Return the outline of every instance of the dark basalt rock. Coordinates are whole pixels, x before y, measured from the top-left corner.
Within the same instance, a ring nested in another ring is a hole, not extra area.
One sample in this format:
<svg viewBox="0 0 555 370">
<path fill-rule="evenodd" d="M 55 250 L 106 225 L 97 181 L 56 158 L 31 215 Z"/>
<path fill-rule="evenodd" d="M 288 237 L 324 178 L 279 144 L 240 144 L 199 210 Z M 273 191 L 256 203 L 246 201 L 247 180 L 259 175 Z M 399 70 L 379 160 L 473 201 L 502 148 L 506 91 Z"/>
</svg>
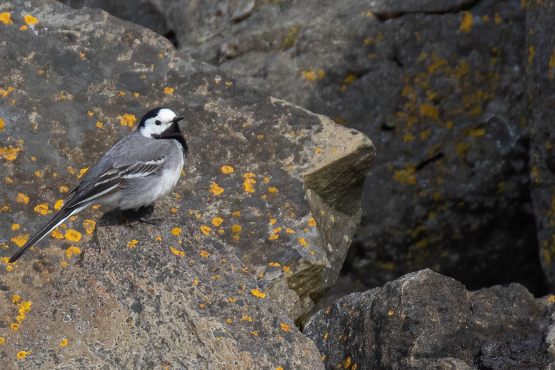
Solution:
<svg viewBox="0 0 555 370">
<path fill-rule="evenodd" d="M 507 287 L 497 286 L 469 293 L 460 282 L 428 270 L 422 270 L 363 293 L 350 294 L 314 315 L 307 324 L 303 333 L 313 340 L 324 357 L 326 369 L 344 368 L 349 369 L 468 369 L 477 367 L 481 369 L 542 369 L 555 362 L 555 358 L 544 342 L 544 338 L 548 338 L 548 328 L 552 321 L 555 298 L 536 299 L 520 284 L 512 284 Z"/>
</svg>

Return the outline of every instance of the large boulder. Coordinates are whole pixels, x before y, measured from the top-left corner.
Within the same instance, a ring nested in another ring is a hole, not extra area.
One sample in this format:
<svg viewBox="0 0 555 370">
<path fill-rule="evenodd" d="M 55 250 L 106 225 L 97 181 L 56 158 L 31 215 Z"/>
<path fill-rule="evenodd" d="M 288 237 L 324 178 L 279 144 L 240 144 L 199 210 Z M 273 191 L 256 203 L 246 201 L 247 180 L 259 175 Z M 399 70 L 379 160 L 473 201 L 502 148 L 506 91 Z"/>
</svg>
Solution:
<svg viewBox="0 0 555 370">
<path fill-rule="evenodd" d="M 530 194 L 526 86 L 527 53 L 525 49 L 526 11 L 521 0 L 456 1 L 339 1 L 303 0 L 271 1 L 232 0 L 227 1 L 141 0 L 155 7 L 175 34 L 180 52 L 218 66 L 251 86 L 326 116 L 378 139 L 379 156 L 368 175 L 364 195 L 364 215 L 344 270 L 369 287 L 379 286 L 408 272 L 427 267 L 456 278 L 471 288 L 518 281 L 537 293 L 544 291 Z M 75 6 L 106 6 L 102 0 L 64 0 Z"/>
<path fill-rule="evenodd" d="M 530 160 L 532 191 L 537 224 L 537 229 L 542 265 L 545 272 L 550 289 L 555 291 L 555 197 L 554 193 L 555 183 L 555 152 L 552 145 L 555 141 L 555 132 L 553 121 L 555 110 L 554 100 L 555 86 L 555 41 L 553 37 L 555 33 L 555 26 L 552 20 L 555 15 L 555 10 L 547 4 L 539 2 L 530 2 L 528 9 L 528 16 L 527 49 L 528 61 L 527 66 L 528 96 L 531 115 L 530 122 L 532 128 L 531 153 Z"/>
<path fill-rule="evenodd" d="M 481 369 L 543 369 L 555 361 L 554 353 L 544 343 L 544 337 L 553 341 L 553 329 L 548 330 L 553 321 L 555 297 L 551 296 L 538 300 L 521 285 L 512 283 L 509 287 L 496 286 L 471 293 L 459 282 L 426 269 L 418 272 L 408 274 L 379 288 L 362 293 L 353 293 L 337 301 L 327 308 L 320 311 L 309 320 L 303 333 L 313 340 L 323 356 L 326 369 L 422 369 L 449 369 L 468 370 L 477 367 Z"/>
<path fill-rule="evenodd" d="M 297 368 L 302 365 L 321 366 L 312 344 L 301 336 L 285 314 L 294 319 L 305 313 L 336 279 L 360 217 L 360 198 L 365 174 L 375 153 L 368 137 L 301 108 L 250 90 L 215 68 L 189 58 L 179 58 L 170 42 L 146 29 L 112 17 L 99 10 L 76 11 L 57 2 L 33 0 L 0 4 L 0 163 L 3 183 L 0 193 L 1 253 L 0 286 L 3 291 L 0 316 L 10 318 L 0 324 L 1 356 L 12 361 L 20 350 L 30 354 L 15 367 L 61 360 L 60 367 L 74 362 L 87 369 L 96 364 L 149 368 L 150 364 L 196 368 L 220 368 L 213 360 L 233 365 L 233 355 L 244 368 Z M 7 264 L 8 257 L 57 210 L 69 187 L 122 136 L 129 133 L 143 113 L 156 106 L 167 106 L 188 117 L 184 128 L 190 151 L 182 178 L 175 190 L 156 205 L 154 216 L 165 221 L 158 227 L 95 224 L 103 210 L 94 207 L 67 221 L 15 264 Z M 172 354 L 186 336 L 188 346 Z M 56 341 L 67 336 L 67 347 L 61 348 Z M 172 328 L 158 329 L 172 319 Z M 52 352 L 67 351 L 56 360 Z"/>
</svg>

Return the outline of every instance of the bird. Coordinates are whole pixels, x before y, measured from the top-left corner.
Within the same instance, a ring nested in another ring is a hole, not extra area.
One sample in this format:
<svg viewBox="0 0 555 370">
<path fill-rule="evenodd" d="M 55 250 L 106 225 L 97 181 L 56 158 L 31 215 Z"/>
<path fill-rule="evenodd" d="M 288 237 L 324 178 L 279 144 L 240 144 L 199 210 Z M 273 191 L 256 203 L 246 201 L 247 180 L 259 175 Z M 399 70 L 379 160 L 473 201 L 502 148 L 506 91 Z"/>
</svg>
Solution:
<svg viewBox="0 0 555 370">
<path fill-rule="evenodd" d="M 47 224 L 32 235 L 24 245 L 9 260 L 10 264 L 16 261 L 27 251 L 67 219 L 94 204 L 114 204 L 122 210 L 136 210 L 143 206 L 151 205 L 158 199 L 171 191 L 179 180 L 188 152 L 187 142 L 177 123 L 186 117 L 176 115 L 171 109 L 160 107 L 148 111 L 142 118 L 136 130 L 123 138 L 107 151 L 97 164 L 85 173 L 78 183 L 70 190 L 66 202 Z"/>
</svg>

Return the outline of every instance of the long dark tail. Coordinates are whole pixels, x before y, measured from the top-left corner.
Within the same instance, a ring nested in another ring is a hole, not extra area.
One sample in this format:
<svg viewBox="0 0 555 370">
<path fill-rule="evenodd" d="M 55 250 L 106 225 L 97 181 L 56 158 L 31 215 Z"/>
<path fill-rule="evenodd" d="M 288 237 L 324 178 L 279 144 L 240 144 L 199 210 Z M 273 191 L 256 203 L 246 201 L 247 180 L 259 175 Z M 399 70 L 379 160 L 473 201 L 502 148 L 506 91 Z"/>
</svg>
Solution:
<svg viewBox="0 0 555 370">
<path fill-rule="evenodd" d="M 29 238 L 25 245 L 19 250 L 9 259 L 9 263 L 12 263 L 18 260 L 26 251 L 37 243 L 49 233 L 68 218 L 74 214 L 80 212 L 84 207 L 63 207 L 45 226 Z"/>
</svg>

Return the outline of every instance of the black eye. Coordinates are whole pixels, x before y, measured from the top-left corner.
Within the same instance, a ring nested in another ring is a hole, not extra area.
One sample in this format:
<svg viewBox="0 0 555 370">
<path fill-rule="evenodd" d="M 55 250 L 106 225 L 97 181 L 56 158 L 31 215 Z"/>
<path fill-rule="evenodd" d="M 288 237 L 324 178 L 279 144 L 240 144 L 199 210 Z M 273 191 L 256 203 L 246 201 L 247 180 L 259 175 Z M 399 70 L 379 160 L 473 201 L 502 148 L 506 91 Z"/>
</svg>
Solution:
<svg viewBox="0 0 555 370">
<path fill-rule="evenodd" d="M 161 121 L 159 120 L 157 120 L 155 121 L 156 125 L 161 125 Z"/>
</svg>

